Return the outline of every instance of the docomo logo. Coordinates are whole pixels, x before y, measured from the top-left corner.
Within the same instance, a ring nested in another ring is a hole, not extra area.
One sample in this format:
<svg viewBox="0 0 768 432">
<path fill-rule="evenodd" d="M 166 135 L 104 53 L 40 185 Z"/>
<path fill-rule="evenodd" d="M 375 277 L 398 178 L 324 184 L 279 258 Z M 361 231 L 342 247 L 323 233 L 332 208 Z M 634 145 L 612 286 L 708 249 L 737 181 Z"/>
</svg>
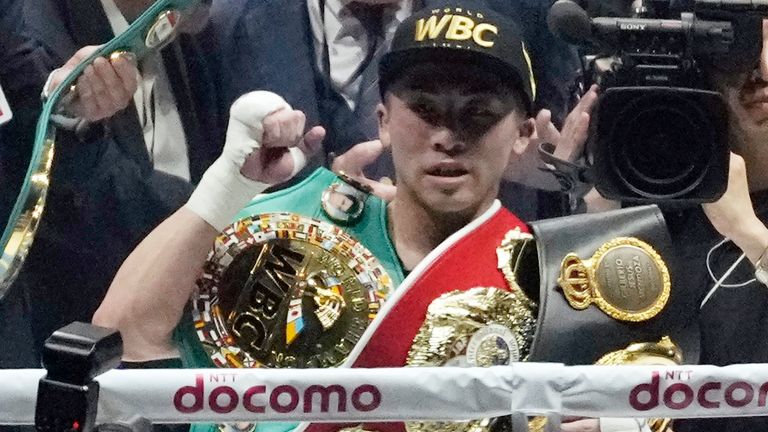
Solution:
<svg viewBox="0 0 768 432">
<path fill-rule="evenodd" d="M 268 392 L 266 386 L 258 385 L 247 388 L 241 397 L 235 389 L 227 385 L 214 386 L 205 398 L 206 391 L 203 374 L 196 374 L 195 386 L 183 386 L 175 393 L 173 403 L 177 411 L 187 414 L 202 411 L 207 400 L 209 409 L 217 413 L 223 414 L 232 412 L 241 404 L 246 411 L 254 413 L 265 413 L 267 409 L 282 414 L 286 414 L 298 412 L 309 413 L 313 412 L 315 399 L 319 399 L 319 412 L 331 412 L 331 395 L 337 401 L 334 412 L 344 413 L 348 411 L 348 401 L 354 411 L 365 412 L 375 410 L 381 405 L 382 394 L 374 384 L 364 384 L 356 387 L 349 394 L 344 386 L 338 384 L 328 385 L 310 385 L 302 392 L 292 385 L 278 385 Z"/>
<path fill-rule="evenodd" d="M 707 409 L 720 409 L 722 402 L 731 407 L 739 408 L 744 407 L 757 400 L 757 407 L 765 407 L 768 393 L 768 382 L 764 383 L 758 387 L 751 383 L 744 381 L 736 381 L 726 386 L 721 382 L 706 382 L 696 389 L 683 382 L 676 382 L 668 386 L 662 393 L 660 389 L 660 373 L 654 370 L 650 383 L 639 384 L 632 389 L 629 396 L 629 404 L 638 411 L 645 411 L 653 409 L 662 403 L 667 407 L 674 410 L 682 410 L 687 408 L 695 402 L 701 407 Z"/>
</svg>

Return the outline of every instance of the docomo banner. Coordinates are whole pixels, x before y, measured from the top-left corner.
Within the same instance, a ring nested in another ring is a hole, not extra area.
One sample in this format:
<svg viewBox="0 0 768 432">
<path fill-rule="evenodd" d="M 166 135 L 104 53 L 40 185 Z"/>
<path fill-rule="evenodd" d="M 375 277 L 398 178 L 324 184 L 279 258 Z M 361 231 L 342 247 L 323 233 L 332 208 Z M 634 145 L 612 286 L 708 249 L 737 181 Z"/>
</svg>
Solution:
<svg viewBox="0 0 768 432">
<path fill-rule="evenodd" d="M 667 418 L 762 416 L 768 415 L 768 364 L 745 364 L 724 367 L 683 365 L 674 367 L 640 366 L 574 366 L 566 368 L 569 381 L 564 385 L 562 413 L 591 417 L 669 417 Z"/>
<path fill-rule="evenodd" d="M 97 378 L 101 385 L 97 423 L 110 422 L 139 414 L 154 422 L 235 421 L 318 421 L 453 420 L 497 416 L 520 412 L 530 414 L 559 414 L 594 417 L 720 417 L 768 415 L 768 365 L 700 366 L 661 367 L 649 366 L 564 366 L 557 364 L 517 363 L 512 366 L 480 368 L 316 369 L 274 369 L 126 370 L 111 371 Z M 44 371 L 38 370 L 0 370 L 0 424 L 33 424 L 37 384 Z"/>
<path fill-rule="evenodd" d="M 544 406 L 547 412 L 559 412 L 560 390 L 556 382 L 564 366 L 557 364 L 520 364 L 512 366 L 473 369 L 447 368 L 345 369 L 276 369 L 120 370 L 111 371 L 97 378 L 101 387 L 97 423 L 109 422 L 139 414 L 152 421 L 165 423 L 207 421 L 324 421 L 333 422 L 354 420 L 377 421 L 410 419 L 439 420 L 463 419 L 505 415 L 513 411 L 526 411 Z M 37 383 L 42 374 L 39 370 L 0 370 L 0 379 L 4 382 L 23 381 L 25 386 L 0 387 L 0 423 L 19 424 L 33 424 Z"/>
</svg>

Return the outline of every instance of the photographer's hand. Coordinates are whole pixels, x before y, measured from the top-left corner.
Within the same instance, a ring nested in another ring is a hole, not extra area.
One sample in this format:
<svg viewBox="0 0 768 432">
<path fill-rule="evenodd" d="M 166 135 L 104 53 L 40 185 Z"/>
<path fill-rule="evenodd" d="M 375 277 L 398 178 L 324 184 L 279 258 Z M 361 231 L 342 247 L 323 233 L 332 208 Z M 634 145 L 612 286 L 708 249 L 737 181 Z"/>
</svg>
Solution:
<svg viewBox="0 0 768 432">
<path fill-rule="evenodd" d="M 556 144 L 553 155 L 561 159 L 573 162 L 583 155 L 585 145 L 589 135 L 589 127 L 592 111 L 597 101 L 599 88 L 593 84 L 566 119 L 562 132 L 556 136 L 552 135 L 548 141 Z M 620 207 L 620 202 L 608 200 L 600 195 L 594 187 L 584 197 L 588 214 L 616 209 Z M 551 131 L 552 127 L 546 127 L 546 131 Z"/>
<path fill-rule="evenodd" d="M 367 166 L 375 162 L 384 152 L 388 150 L 379 139 L 360 143 L 352 147 L 341 155 L 334 158 L 331 164 L 331 169 L 338 174 L 341 171 L 358 181 L 371 187 L 373 194 L 388 202 L 395 198 L 396 187 L 392 184 L 374 180 L 367 178 L 363 170 Z"/>
<path fill-rule="evenodd" d="M 543 110 L 536 116 L 536 128 L 539 133 L 538 143 L 549 142 L 555 145 L 554 156 L 572 162 L 576 160 L 582 156 L 588 136 L 591 114 L 598 98 L 598 85 L 592 85 L 588 91 L 584 94 L 578 103 L 566 118 L 562 131 L 558 132 L 551 121 L 551 113 L 547 110 Z"/>
<path fill-rule="evenodd" d="M 552 143 L 555 147 L 554 156 L 567 161 L 572 162 L 581 157 L 587 140 L 591 112 L 598 98 L 598 87 L 594 84 L 581 98 L 579 102 L 566 118 L 562 130 L 558 130 L 551 119 L 551 112 L 545 109 L 540 111 L 535 118 L 535 132 L 525 153 L 509 165 L 505 173 L 505 179 L 545 190 L 560 190 L 560 185 L 552 175 L 539 169 L 545 167 L 537 151 L 541 143 Z"/>
<path fill-rule="evenodd" d="M 702 205 L 703 210 L 714 227 L 719 233 L 733 241 L 745 254 L 752 263 L 756 263 L 768 246 L 768 229 L 756 216 L 749 193 L 746 168 L 743 158 L 731 152 L 728 185 L 725 194 L 716 202 Z"/>
</svg>

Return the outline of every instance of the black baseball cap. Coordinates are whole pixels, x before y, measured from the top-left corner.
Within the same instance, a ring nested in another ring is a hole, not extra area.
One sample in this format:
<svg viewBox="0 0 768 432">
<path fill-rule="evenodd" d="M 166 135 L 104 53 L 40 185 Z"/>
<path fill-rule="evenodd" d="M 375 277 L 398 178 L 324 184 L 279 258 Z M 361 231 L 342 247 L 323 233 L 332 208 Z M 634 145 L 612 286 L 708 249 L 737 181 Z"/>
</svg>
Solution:
<svg viewBox="0 0 768 432">
<path fill-rule="evenodd" d="M 403 21 L 396 30 L 389 52 L 382 57 L 379 66 L 379 87 L 382 97 L 390 85 L 409 68 L 421 62 L 434 61 L 478 65 L 492 72 L 505 82 L 509 82 L 521 91 L 527 112 L 531 114 L 536 91 L 536 85 L 532 71 L 530 59 L 519 29 L 516 23 L 478 4 L 463 2 L 459 3 L 447 3 L 443 6 L 422 9 Z"/>
</svg>

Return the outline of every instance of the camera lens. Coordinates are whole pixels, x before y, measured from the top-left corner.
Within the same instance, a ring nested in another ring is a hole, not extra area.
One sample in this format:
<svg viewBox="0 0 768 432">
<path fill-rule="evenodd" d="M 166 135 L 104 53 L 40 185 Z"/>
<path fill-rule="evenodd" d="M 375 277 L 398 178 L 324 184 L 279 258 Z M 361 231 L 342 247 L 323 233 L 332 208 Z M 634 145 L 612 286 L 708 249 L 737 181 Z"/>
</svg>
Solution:
<svg viewBox="0 0 768 432">
<path fill-rule="evenodd" d="M 665 199 L 679 197 L 691 191 L 701 183 L 706 174 L 714 155 L 715 135 L 706 115 L 697 103 L 695 95 L 679 94 L 672 88 L 653 90 L 625 102 L 615 117 L 607 140 L 610 164 L 616 175 L 625 186 L 642 197 L 654 199 Z"/>
</svg>

